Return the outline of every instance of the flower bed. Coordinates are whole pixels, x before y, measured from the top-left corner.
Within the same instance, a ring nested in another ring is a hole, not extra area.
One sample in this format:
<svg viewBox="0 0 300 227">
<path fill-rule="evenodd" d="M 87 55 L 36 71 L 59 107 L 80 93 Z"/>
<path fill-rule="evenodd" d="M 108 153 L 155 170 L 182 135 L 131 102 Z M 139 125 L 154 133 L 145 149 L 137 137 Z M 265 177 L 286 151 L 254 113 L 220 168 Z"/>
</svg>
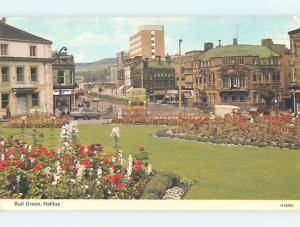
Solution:
<svg viewBox="0 0 300 227">
<path fill-rule="evenodd" d="M 49 127 L 59 128 L 68 122 L 69 118 L 65 116 L 59 117 L 54 117 L 50 114 L 41 113 L 37 114 L 29 114 L 25 116 L 19 117 L 14 117 L 10 118 L 8 122 L 4 125 L 4 127 L 13 128 L 35 128 L 33 127 L 40 128 L 51 128 Z"/>
<path fill-rule="evenodd" d="M 176 125 L 183 122 L 195 122 L 201 118 L 199 117 L 188 117 L 190 116 L 182 117 L 173 116 L 167 117 L 169 116 L 164 117 L 164 116 L 159 117 L 155 116 L 125 116 L 121 118 L 114 118 L 112 122 L 114 123 L 125 124 L 144 125 Z"/>
<path fill-rule="evenodd" d="M 261 116 L 254 118 L 247 118 L 237 114 L 232 115 L 227 115 L 224 117 L 217 117 L 213 116 L 209 117 L 203 117 L 200 119 L 193 122 L 180 122 L 180 124 L 170 130 L 165 130 L 156 132 L 157 136 L 192 140 L 196 140 L 202 142 L 208 142 L 222 144 L 229 144 L 249 146 L 256 146 L 263 147 L 267 146 L 276 147 L 285 147 L 295 149 L 300 149 L 300 120 L 293 118 L 288 114 L 284 114 L 267 116 Z"/>
</svg>

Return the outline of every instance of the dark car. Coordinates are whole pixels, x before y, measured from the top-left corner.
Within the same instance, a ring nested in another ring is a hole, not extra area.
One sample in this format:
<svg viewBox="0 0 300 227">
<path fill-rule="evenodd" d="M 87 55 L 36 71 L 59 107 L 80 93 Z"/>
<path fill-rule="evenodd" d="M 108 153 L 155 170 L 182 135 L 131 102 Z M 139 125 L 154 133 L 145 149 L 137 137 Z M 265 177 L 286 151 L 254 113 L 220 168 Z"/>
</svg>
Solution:
<svg viewBox="0 0 300 227">
<path fill-rule="evenodd" d="M 80 108 L 76 108 L 71 111 L 70 116 L 74 118 L 75 120 L 79 118 L 88 119 L 94 118 L 99 119 L 100 119 L 100 112 L 94 109 L 85 107 L 78 107 Z"/>
</svg>

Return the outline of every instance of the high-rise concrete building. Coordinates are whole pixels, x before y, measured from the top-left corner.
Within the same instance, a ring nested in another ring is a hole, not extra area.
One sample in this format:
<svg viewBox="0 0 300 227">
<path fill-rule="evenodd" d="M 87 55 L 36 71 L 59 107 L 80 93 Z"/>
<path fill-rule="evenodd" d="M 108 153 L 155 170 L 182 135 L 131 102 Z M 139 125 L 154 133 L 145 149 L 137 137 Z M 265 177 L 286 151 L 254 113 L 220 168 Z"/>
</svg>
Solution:
<svg viewBox="0 0 300 227">
<path fill-rule="evenodd" d="M 138 32 L 131 36 L 129 42 L 130 40 L 130 57 L 133 58 L 137 56 L 139 56 L 143 58 L 143 59 L 148 58 L 155 58 L 156 56 L 160 56 L 161 58 L 165 58 L 165 52 L 164 31 L 164 26 L 160 25 L 141 25 L 143 26 L 139 26 Z"/>
<path fill-rule="evenodd" d="M 125 61 L 129 59 L 129 52 L 127 51 L 119 51 L 121 52 L 117 52 L 116 57 L 116 63 L 117 65 L 124 64 Z"/>
</svg>

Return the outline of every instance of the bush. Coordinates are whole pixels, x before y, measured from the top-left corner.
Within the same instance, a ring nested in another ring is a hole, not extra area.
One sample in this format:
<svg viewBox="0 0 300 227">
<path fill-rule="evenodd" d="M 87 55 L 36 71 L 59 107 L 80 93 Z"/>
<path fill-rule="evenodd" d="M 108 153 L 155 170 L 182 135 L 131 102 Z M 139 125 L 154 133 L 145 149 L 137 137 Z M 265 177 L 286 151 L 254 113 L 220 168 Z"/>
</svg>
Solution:
<svg viewBox="0 0 300 227">
<path fill-rule="evenodd" d="M 153 199 L 157 198 L 162 199 L 167 189 L 168 189 L 176 185 L 178 181 L 178 179 L 176 175 L 174 173 L 170 172 L 163 171 L 156 174 L 149 182 L 145 189 L 144 194 L 142 197 L 142 199 Z"/>
</svg>

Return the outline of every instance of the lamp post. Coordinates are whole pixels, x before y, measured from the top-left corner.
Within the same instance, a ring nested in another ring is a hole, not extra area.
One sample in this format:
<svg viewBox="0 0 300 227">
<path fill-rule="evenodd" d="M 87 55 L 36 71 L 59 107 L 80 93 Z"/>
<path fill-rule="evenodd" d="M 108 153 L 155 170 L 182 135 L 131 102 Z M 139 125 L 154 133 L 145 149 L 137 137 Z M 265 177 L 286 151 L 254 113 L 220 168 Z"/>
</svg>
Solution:
<svg viewBox="0 0 300 227">
<path fill-rule="evenodd" d="M 182 85 L 181 81 L 182 83 L 181 66 L 181 47 L 182 39 L 179 39 L 179 60 L 178 58 L 179 62 L 178 60 L 179 66 L 179 73 L 178 77 L 179 81 L 178 87 L 179 85 L 179 114 L 183 113 L 182 112 Z"/>
<path fill-rule="evenodd" d="M 60 68 L 60 57 L 63 51 L 67 51 L 67 48 L 66 47 L 62 47 L 59 51 L 57 55 L 58 65 L 58 74 L 59 90 L 59 109 L 61 112 L 62 114 L 62 93 L 61 95 L 62 91 L 61 84 L 60 71 L 61 73 Z"/>
</svg>

